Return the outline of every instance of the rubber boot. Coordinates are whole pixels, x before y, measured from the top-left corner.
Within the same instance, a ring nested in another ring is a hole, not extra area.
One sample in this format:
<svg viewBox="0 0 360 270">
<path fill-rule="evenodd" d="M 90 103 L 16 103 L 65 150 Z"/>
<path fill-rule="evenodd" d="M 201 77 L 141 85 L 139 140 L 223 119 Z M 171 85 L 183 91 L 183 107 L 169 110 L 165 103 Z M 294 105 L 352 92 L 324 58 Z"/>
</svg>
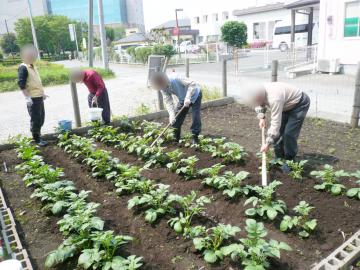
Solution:
<svg viewBox="0 0 360 270">
<path fill-rule="evenodd" d="M 180 141 L 181 137 L 181 130 L 179 129 L 174 129 L 174 138 L 175 136 L 174 141 L 178 143 Z"/>
<path fill-rule="evenodd" d="M 192 138 L 192 144 L 194 145 L 198 145 L 199 144 L 199 140 L 198 135 L 193 135 Z"/>
</svg>

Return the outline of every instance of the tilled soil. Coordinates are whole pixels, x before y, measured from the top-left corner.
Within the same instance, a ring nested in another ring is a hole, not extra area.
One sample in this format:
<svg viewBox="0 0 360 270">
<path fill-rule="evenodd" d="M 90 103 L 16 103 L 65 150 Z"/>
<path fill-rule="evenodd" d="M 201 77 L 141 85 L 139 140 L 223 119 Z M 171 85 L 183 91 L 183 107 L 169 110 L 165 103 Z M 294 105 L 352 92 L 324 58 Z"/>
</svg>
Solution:
<svg viewBox="0 0 360 270">
<path fill-rule="evenodd" d="M 182 269 L 242 269 L 227 261 L 213 267 L 205 264 L 199 254 L 194 253 L 192 243 L 176 236 L 166 223 L 166 217 L 153 226 L 145 223 L 142 214 L 127 209 L 127 202 L 132 196 L 116 196 L 112 183 L 97 181 L 88 175 L 87 168 L 72 159 L 56 146 L 50 146 L 43 149 L 42 153 L 48 163 L 64 168 L 66 177 L 74 182 L 79 190 L 84 189 L 92 191 L 89 200 L 102 203 L 97 214 L 106 221 L 106 227 L 120 234 L 127 234 L 136 238 L 125 251 L 144 257 L 145 269 Z M 288 243 L 293 248 L 292 252 L 283 252 L 281 260 L 272 262 L 272 270 L 294 269 L 299 270 L 310 269 L 311 265 L 326 256 L 343 242 L 343 235 L 348 237 L 360 228 L 360 201 L 351 200 L 344 196 L 334 197 L 329 194 L 316 191 L 312 188 L 316 181 L 306 176 L 302 181 L 297 182 L 277 171 L 272 171 L 270 179 L 283 181 L 277 192 L 277 198 L 285 201 L 290 210 L 301 200 L 305 200 L 317 208 L 313 210 L 311 217 L 318 219 L 318 226 L 315 234 L 306 240 L 302 240 L 294 233 L 282 233 L 279 229 L 279 220 L 265 223 L 269 233 L 268 237 Z M 307 119 L 300 140 L 300 155 L 309 159 L 310 167 L 319 169 L 321 164 L 329 163 L 338 168 L 353 171 L 360 168 L 360 132 L 341 124 L 314 119 Z M 249 153 L 244 164 L 230 165 L 226 169 L 236 172 L 243 170 L 250 172 L 250 177 L 245 182 L 251 184 L 260 184 L 259 168 L 260 163 L 254 154 L 259 148 L 261 139 L 254 113 L 242 106 L 235 105 L 207 109 L 202 112 L 203 116 L 204 133 L 213 136 L 224 136 L 244 146 Z M 27 188 L 12 187 L 10 179 L 17 179 L 21 187 L 22 183 L 20 177 L 13 173 L 7 174 L 1 173 L 2 184 L 8 197 L 10 206 L 15 212 L 24 209 L 28 211 L 25 205 L 19 202 L 22 198 L 38 207 L 33 210 L 36 222 L 23 225 L 16 214 L 22 232 L 21 237 L 38 269 L 43 269 L 43 262 L 37 255 L 40 251 L 36 244 L 42 245 L 44 254 L 55 248 L 61 241 L 61 236 L 55 228 L 56 218 L 39 216 L 41 206 L 37 201 L 29 199 L 31 191 Z M 202 185 L 200 179 L 186 181 L 181 177 L 162 168 L 156 168 L 142 172 L 144 176 L 162 183 L 170 185 L 171 192 L 184 195 L 195 189 L 199 195 L 212 196 L 213 202 L 206 208 L 206 213 L 210 220 L 238 226 L 243 229 L 246 218 L 244 205 L 245 198 L 229 201 L 219 192 Z M 209 153 L 200 153 L 193 149 L 181 148 L 186 156 L 197 155 L 200 159 L 197 168 L 206 168 L 222 160 L 212 159 Z M 119 158 L 121 162 L 137 165 L 144 165 L 136 157 L 99 143 L 99 147 L 112 151 L 112 155 Z M 5 160 L 11 169 L 18 163 L 14 151 L 1 152 L 0 161 Z M 353 179 L 343 181 L 346 186 L 354 186 Z M 32 239 L 46 239 L 41 242 Z M 240 232 L 239 237 L 243 236 L 245 232 Z M 169 151 L 175 147 L 169 146 Z"/>
<path fill-rule="evenodd" d="M 58 218 L 46 215 L 42 210 L 42 205 L 38 200 L 30 199 L 31 194 L 33 190 L 25 186 L 22 180 L 22 177 L 15 172 L 14 167 L 21 162 L 16 156 L 15 150 L 5 151 L 0 153 L 0 163 L 6 162 L 9 171 L 5 173 L 3 166 L 1 166 L 0 173 L 1 186 L 5 194 L 4 194 L 8 207 L 10 207 L 17 223 L 17 227 L 20 239 L 24 247 L 28 252 L 32 263 L 35 269 L 41 270 L 45 269 L 44 264 L 46 256 L 49 252 L 57 248 L 62 242 L 63 238 L 61 234 L 58 230 L 57 224 Z M 59 267 L 60 270 L 65 268 Z"/>
</svg>

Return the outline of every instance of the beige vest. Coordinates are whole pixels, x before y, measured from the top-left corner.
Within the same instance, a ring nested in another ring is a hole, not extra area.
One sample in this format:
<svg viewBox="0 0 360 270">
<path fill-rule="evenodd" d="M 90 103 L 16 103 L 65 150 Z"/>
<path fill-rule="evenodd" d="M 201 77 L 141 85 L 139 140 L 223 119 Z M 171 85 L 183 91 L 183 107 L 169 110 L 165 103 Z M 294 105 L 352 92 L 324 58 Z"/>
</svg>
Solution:
<svg viewBox="0 0 360 270">
<path fill-rule="evenodd" d="M 21 65 L 26 67 L 28 72 L 28 77 L 26 83 L 26 89 L 28 90 L 30 97 L 42 97 L 44 94 L 44 92 L 41 79 L 39 74 L 35 66 L 31 67 L 30 65 L 23 63 Z"/>
</svg>

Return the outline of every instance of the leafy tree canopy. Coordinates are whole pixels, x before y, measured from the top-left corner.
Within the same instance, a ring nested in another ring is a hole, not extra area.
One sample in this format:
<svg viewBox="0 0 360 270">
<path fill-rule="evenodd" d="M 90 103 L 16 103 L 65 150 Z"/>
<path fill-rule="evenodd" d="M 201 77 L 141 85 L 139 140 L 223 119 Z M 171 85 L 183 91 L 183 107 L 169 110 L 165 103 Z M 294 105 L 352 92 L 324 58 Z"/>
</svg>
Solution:
<svg viewBox="0 0 360 270">
<path fill-rule="evenodd" d="M 55 15 L 47 15 L 43 16 L 37 16 L 33 18 L 37 36 L 39 47 L 39 49 L 47 53 L 55 54 L 59 54 L 65 51 L 74 51 L 76 48 L 75 42 L 70 40 L 70 37 L 68 25 L 71 24 L 75 24 L 76 26 L 77 35 L 78 43 L 81 44 L 82 32 L 83 26 L 78 22 L 72 20 L 65 16 Z M 30 22 L 29 18 L 20 18 L 15 24 L 15 29 L 17 36 L 17 42 L 20 47 L 30 43 L 33 43 Z M 86 33 L 83 34 L 86 36 Z"/>
<path fill-rule="evenodd" d="M 11 33 L 3 35 L 3 36 L 0 40 L 0 46 L 2 50 L 5 54 L 15 53 L 19 52 L 19 47 L 16 43 L 16 38 L 15 34 Z"/>
<path fill-rule="evenodd" d="M 229 21 L 224 24 L 221 28 L 222 40 L 227 43 L 231 46 L 238 48 L 240 48 L 247 44 L 247 27 L 245 23 L 236 21 Z"/>
</svg>

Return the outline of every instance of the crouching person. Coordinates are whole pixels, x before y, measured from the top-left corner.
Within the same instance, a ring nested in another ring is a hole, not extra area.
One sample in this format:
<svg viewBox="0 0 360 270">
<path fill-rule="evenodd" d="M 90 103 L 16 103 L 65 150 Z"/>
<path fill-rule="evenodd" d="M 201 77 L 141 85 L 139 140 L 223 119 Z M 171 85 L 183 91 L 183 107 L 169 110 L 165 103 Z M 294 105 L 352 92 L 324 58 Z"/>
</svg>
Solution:
<svg viewBox="0 0 360 270">
<path fill-rule="evenodd" d="M 21 56 L 23 63 L 19 65 L 18 72 L 18 85 L 22 91 L 26 99 L 27 109 L 30 116 L 30 130 L 32 134 L 33 139 L 38 145 L 43 146 L 47 145 L 46 141 L 42 140 L 41 135 L 41 129 L 44 123 L 45 119 L 45 114 L 44 101 L 47 97 L 44 93 L 42 82 L 38 72 L 34 64 L 37 58 L 38 54 L 37 50 L 33 45 L 29 45 L 22 48 L 21 52 Z"/>
<path fill-rule="evenodd" d="M 260 128 L 266 127 L 265 113 L 267 108 L 269 108 L 271 117 L 270 124 L 265 144 L 261 146 L 261 152 L 267 152 L 272 144 L 273 144 L 276 158 L 279 158 L 287 160 L 294 160 L 298 151 L 298 146 L 297 141 L 304 121 L 310 106 L 310 99 L 307 94 L 303 92 L 296 87 L 289 84 L 278 82 L 274 82 L 270 83 L 266 83 L 258 87 L 254 93 L 252 103 L 258 106 L 255 110 L 256 110 Z M 289 172 L 289 169 L 286 164 L 283 168 L 283 172 Z"/>
<path fill-rule="evenodd" d="M 162 93 L 165 105 L 169 115 L 169 121 L 175 132 L 175 140 L 179 141 L 181 137 L 181 127 L 191 106 L 192 109 L 192 123 L 191 127 L 192 137 L 192 144 L 198 144 L 198 137 L 201 131 L 201 107 L 202 93 L 199 85 L 190 80 L 177 78 L 173 77 L 169 78 L 164 72 L 155 72 L 150 80 L 152 87 Z M 172 95 L 177 96 L 178 102 L 176 105 Z M 180 114 L 175 118 L 175 117 L 178 112 Z"/>
<path fill-rule="evenodd" d="M 87 87 L 89 92 L 88 99 L 88 106 L 91 107 L 96 106 L 103 109 L 102 114 L 102 119 L 105 124 L 109 124 L 111 119 L 111 112 L 109 98 L 107 90 L 104 82 L 100 74 L 93 70 L 89 70 L 73 69 L 71 72 L 70 77 L 71 81 L 75 83 L 83 82 Z"/>
</svg>

